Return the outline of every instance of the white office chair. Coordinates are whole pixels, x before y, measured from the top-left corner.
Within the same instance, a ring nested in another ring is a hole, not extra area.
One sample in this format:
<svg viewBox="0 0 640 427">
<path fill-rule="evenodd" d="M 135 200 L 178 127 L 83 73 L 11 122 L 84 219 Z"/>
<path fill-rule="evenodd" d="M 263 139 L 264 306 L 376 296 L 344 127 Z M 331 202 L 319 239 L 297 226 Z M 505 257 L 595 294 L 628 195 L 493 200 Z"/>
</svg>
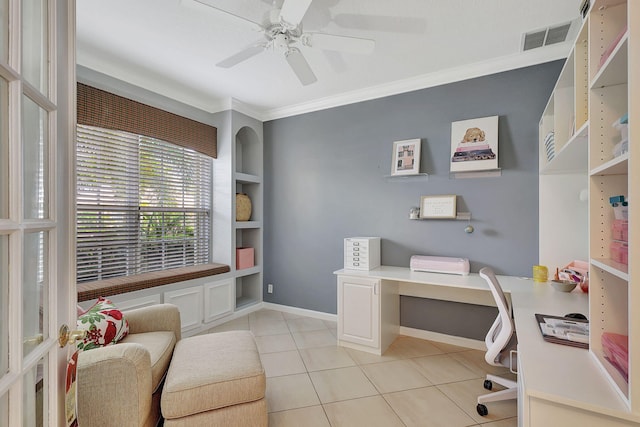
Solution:
<svg viewBox="0 0 640 427">
<path fill-rule="evenodd" d="M 479 275 L 488 283 L 498 308 L 499 314 L 485 337 L 486 350 L 485 359 L 490 365 L 511 367 L 511 351 L 515 350 L 517 343 L 512 315 L 511 308 L 493 271 L 487 267 L 480 269 Z M 482 416 L 488 415 L 488 410 L 484 403 L 489 402 L 513 399 L 517 398 L 517 382 L 492 375 L 487 375 L 484 385 L 484 389 L 491 390 L 494 381 L 507 389 L 479 396 L 477 400 L 477 412 Z"/>
</svg>

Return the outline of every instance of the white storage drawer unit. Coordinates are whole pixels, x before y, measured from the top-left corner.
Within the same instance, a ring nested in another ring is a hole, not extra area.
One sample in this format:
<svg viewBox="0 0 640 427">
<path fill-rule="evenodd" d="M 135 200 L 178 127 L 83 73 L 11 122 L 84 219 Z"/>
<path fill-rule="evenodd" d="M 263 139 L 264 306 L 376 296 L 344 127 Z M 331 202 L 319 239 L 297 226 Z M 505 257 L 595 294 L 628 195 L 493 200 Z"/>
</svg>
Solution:
<svg viewBox="0 0 640 427">
<path fill-rule="evenodd" d="M 344 239 L 344 269 L 370 270 L 380 266 L 380 237 L 353 237 Z"/>
</svg>

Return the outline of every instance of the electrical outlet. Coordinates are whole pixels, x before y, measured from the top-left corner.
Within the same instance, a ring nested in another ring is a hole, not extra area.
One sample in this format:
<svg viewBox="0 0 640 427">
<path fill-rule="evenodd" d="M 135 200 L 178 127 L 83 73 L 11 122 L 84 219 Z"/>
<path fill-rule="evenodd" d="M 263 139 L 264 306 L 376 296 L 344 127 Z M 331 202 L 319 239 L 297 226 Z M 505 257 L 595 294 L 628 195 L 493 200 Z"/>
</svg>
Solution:
<svg viewBox="0 0 640 427">
<path fill-rule="evenodd" d="M 273 284 L 268 284 L 267 289 L 267 293 L 269 294 L 273 294 Z"/>
</svg>

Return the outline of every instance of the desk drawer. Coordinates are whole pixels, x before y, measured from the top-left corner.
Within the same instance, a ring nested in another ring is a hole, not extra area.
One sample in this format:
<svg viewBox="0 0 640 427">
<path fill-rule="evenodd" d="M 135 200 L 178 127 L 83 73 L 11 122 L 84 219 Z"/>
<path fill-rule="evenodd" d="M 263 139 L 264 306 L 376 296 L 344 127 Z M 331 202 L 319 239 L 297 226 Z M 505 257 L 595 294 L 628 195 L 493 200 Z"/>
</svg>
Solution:
<svg viewBox="0 0 640 427">
<path fill-rule="evenodd" d="M 365 270 L 369 270 L 369 264 L 368 259 L 363 259 L 359 257 L 345 257 L 345 261 L 344 264 L 345 268 L 352 269 Z"/>
<path fill-rule="evenodd" d="M 348 247 L 346 248 L 345 249 L 345 256 L 362 257 L 366 257 L 369 255 L 369 251 L 365 248 L 361 247 Z"/>
</svg>

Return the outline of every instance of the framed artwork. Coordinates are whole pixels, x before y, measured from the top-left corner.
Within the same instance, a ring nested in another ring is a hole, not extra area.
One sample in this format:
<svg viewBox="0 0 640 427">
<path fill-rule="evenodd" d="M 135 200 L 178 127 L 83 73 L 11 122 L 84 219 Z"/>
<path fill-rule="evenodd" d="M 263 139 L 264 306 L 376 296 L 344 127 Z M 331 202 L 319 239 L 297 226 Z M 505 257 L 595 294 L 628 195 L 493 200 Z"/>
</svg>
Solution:
<svg viewBox="0 0 640 427">
<path fill-rule="evenodd" d="M 451 151 L 450 172 L 498 170 L 498 116 L 493 116 L 460 121 L 452 122 L 451 139 Z"/>
<path fill-rule="evenodd" d="M 392 176 L 403 175 L 411 175 L 418 174 L 420 169 L 420 159 L 421 139 L 412 139 L 393 142 L 392 170 L 391 173 Z"/>
<path fill-rule="evenodd" d="M 456 195 L 439 195 L 437 196 L 422 196 L 420 206 L 420 218 L 441 219 L 456 218 L 457 213 L 456 208 Z"/>
</svg>

